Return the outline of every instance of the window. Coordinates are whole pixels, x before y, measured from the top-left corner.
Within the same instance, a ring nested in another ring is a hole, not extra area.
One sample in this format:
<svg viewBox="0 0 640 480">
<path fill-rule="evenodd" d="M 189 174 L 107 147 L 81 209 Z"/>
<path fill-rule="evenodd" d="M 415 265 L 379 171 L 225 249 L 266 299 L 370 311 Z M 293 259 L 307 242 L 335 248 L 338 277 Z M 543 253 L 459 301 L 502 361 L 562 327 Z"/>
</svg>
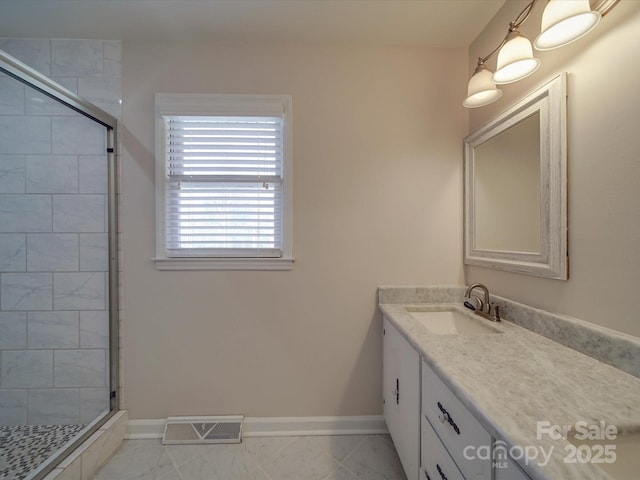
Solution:
<svg viewBox="0 0 640 480">
<path fill-rule="evenodd" d="M 156 94 L 156 101 L 156 266 L 161 269 L 290 269 L 293 261 L 291 247 L 291 183 L 290 134 L 291 98 L 287 96 Z"/>
</svg>

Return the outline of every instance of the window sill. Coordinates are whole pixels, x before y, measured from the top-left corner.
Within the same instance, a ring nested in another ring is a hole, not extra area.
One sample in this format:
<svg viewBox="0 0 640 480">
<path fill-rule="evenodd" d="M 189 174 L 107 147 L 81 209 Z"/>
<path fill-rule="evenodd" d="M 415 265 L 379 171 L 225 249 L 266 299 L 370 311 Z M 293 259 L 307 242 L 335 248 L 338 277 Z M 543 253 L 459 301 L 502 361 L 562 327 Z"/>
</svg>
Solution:
<svg viewBox="0 0 640 480">
<path fill-rule="evenodd" d="M 171 270 L 175 271 L 184 270 L 268 270 L 274 271 L 293 270 L 294 258 L 153 258 L 155 265 L 158 270 Z"/>
</svg>

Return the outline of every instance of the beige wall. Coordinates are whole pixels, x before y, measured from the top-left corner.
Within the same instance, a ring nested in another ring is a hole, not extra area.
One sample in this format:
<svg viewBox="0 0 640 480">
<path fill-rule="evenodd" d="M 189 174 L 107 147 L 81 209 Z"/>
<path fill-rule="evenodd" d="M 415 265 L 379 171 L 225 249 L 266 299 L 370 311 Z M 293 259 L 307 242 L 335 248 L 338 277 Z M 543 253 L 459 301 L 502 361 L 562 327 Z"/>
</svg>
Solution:
<svg viewBox="0 0 640 480">
<path fill-rule="evenodd" d="M 249 416 L 365 415 L 381 413 L 381 318 L 376 309 L 376 287 L 380 284 L 462 284 L 462 141 L 466 128 L 466 114 L 460 104 L 467 80 L 465 50 L 291 46 L 125 43 L 123 47 L 123 110 L 124 132 L 123 191 L 123 296 L 124 400 L 132 419 L 165 417 L 169 415 L 242 413 Z M 288 272 L 163 272 L 154 268 L 154 179 L 153 96 L 155 92 L 289 94 L 293 95 L 294 227 L 295 270 Z"/>
<path fill-rule="evenodd" d="M 622 0 L 603 20 L 595 31 L 575 43 L 557 50 L 535 53 L 542 62 L 540 70 L 524 81 L 503 87 L 504 95 L 499 101 L 487 107 L 472 110 L 469 114 L 469 132 L 473 132 L 490 119 L 532 90 L 563 71 L 568 72 L 568 209 L 570 278 L 567 282 L 539 278 L 476 267 L 465 267 L 467 283 L 479 281 L 487 284 L 495 293 L 552 311 L 566 314 L 640 337 L 637 287 L 640 283 L 640 99 L 640 63 L 637 58 L 640 51 L 640 1 Z M 469 49 L 469 72 L 473 71 L 477 57 L 489 53 L 503 37 L 509 23 L 527 2 L 509 0 Z M 539 30 L 542 7 L 538 4 L 532 16 L 520 30 L 532 40 Z M 488 63 L 491 70 L 495 68 L 495 57 Z"/>
</svg>

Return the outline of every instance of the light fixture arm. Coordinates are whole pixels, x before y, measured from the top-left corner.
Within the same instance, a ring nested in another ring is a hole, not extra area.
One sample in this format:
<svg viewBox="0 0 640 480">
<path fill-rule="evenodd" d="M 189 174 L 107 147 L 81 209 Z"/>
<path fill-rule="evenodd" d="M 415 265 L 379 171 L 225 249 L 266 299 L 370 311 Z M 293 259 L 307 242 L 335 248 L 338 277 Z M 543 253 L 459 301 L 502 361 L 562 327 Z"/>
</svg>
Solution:
<svg viewBox="0 0 640 480">
<path fill-rule="evenodd" d="M 510 32 L 516 29 L 528 19 L 530 15 L 537 0 L 532 0 L 519 14 L 514 21 L 510 23 Z"/>
<path fill-rule="evenodd" d="M 488 55 L 481 57 L 478 58 L 478 66 L 483 65 L 505 44 L 507 39 L 507 35 L 505 37 L 495 49 L 491 51 Z"/>
</svg>

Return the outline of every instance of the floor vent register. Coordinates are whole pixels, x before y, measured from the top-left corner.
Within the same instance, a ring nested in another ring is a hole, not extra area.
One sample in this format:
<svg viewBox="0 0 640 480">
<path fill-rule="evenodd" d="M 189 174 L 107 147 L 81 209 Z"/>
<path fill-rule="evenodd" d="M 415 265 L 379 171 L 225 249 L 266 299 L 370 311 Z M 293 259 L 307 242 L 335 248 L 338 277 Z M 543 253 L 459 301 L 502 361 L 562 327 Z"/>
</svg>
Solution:
<svg viewBox="0 0 640 480">
<path fill-rule="evenodd" d="M 243 416 L 218 416 L 214 417 L 167 417 L 162 443 L 165 444 L 210 444 L 233 443 L 240 443 L 242 439 Z"/>
</svg>

